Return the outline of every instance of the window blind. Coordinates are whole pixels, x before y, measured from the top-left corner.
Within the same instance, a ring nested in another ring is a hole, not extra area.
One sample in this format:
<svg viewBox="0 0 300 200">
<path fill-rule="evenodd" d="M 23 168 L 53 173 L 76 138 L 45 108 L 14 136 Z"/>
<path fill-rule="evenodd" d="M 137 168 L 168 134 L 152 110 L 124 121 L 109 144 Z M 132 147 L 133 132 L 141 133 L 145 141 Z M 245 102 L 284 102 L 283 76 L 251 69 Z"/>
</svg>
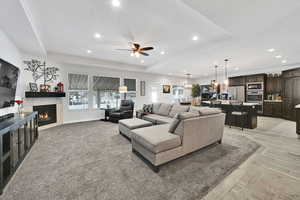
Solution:
<svg viewBox="0 0 300 200">
<path fill-rule="evenodd" d="M 88 75 L 78 74 L 68 74 L 69 88 L 68 86 L 69 90 L 88 90 Z"/>
<path fill-rule="evenodd" d="M 118 78 L 108 77 L 104 77 L 94 76 L 93 79 L 93 90 L 98 91 L 96 90 L 100 90 L 104 91 L 106 90 L 113 91 L 118 91 L 120 84 L 120 79 Z"/>
<path fill-rule="evenodd" d="M 124 79 L 124 85 L 127 86 L 127 90 L 130 91 L 136 91 L 136 79 Z"/>
</svg>

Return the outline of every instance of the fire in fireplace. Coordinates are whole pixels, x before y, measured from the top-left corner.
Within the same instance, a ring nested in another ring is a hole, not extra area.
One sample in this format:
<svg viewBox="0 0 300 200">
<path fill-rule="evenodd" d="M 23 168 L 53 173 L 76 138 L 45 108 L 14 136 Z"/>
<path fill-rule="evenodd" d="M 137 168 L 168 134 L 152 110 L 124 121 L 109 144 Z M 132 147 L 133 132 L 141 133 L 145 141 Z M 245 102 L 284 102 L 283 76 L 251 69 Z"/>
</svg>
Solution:
<svg viewBox="0 0 300 200">
<path fill-rule="evenodd" d="M 33 106 L 33 111 L 37 111 L 38 113 L 38 126 L 42 126 L 47 125 L 52 123 L 56 123 L 57 121 L 56 105 L 54 104 L 50 104 L 52 105 L 45 105 Z"/>
</svg>

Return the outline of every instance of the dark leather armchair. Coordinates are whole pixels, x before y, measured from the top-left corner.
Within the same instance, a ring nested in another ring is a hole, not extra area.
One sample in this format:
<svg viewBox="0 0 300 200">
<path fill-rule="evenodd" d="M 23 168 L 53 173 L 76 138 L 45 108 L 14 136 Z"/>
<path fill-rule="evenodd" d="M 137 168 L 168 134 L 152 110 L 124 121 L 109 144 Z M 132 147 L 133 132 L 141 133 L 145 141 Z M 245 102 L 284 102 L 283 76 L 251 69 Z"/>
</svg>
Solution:
<svg viewBox="0 0 300 200">
<path fill-rule="evenodd" d="M 120 109 L 118 110 L 112 110 L 109 115 L 109 121 L 117 123 L 119 120 L 124 119 L 133 118 L 134 104 L 135 103 L 131 100 L 122 100 L 121 103 Z"/>
</svg>

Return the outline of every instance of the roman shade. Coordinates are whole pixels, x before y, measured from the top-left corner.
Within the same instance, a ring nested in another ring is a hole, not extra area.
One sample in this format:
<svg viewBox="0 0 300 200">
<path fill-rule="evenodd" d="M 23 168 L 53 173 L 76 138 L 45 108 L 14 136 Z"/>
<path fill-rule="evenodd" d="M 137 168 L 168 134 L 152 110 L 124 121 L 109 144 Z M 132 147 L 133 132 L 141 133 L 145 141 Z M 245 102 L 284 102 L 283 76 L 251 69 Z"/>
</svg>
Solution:
<svg viewBox="0 0 300 200">
<path fill-rule="evenodd" d="M 118 91 L 119 89 L 120 83 L 120 79 L 118 78 L 109 77 L 105 77 L 93 76 L 93 90 L 98 91 L 96 90 L 109 91 Z"/>
<path fill-rule="evenodd" d="M 124 79 L 124 85 L 127 86 L 127 90 L 130 91 L 136 91 L 136 79 Z"/>
<path fill-rule="evenodd" d="M 69 75 L 68 73 L 69 88 L 68 86 L 69 90 L 88 90 L 88 75 L 80 74 L 75 74 L 70 73 Z"/>
</svg>

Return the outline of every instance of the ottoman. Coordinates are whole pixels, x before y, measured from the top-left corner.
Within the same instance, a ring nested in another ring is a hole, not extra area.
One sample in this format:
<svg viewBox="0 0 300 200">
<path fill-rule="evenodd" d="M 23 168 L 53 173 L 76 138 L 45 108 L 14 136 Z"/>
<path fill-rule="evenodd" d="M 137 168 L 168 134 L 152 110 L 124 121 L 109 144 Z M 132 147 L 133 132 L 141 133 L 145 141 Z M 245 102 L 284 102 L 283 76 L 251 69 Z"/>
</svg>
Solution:
<svg viewBox="0 0 300 200">
<path fill-rule="evenodd" d="M 120 134 L 124 135 L 130 139 L 131 139 L 131 130 L 145 127 L 152 126 L 152 122 L 151 122 L 136 118 L 130 118 L 132 119 L 127 119 L 119 120 L 119 130 Z"/>
</svg>

